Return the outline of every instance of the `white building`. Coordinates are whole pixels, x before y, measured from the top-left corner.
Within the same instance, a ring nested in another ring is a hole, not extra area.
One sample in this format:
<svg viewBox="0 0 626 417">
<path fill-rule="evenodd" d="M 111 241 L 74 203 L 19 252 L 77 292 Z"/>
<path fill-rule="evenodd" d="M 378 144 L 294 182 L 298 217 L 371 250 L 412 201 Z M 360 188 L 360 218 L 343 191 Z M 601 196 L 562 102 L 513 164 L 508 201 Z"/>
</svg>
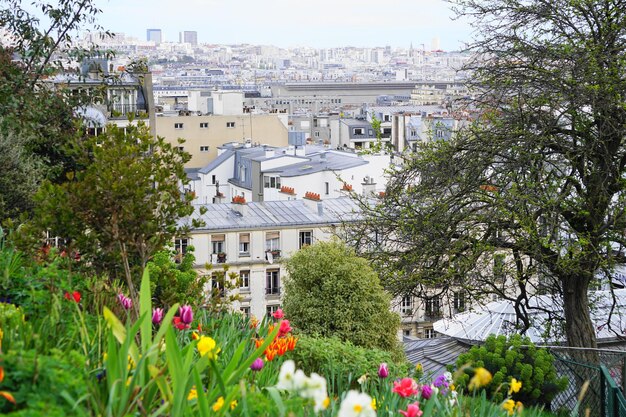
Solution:
<svg viewBox="0 0 626 417">
<path fill-rule="evenodd" d="M 230 272 L 238 273 L 241 286 L 234 291 L 240 295 L 241 301 L 236 301 L 232 309 L 260 317 L 277 309 L 280 305 L 284 278 L 286 273 L 281 263 L 283 259 L 290 256 L 304 245 L 320 240 L 328 240 L 341 223 L 355 218 L 356 205 L 352 199 L 345 197 L 318 201 L 308 199 L 239 204 L 231 203 L 206 206 L 208 210 L 203 214 L 196 210 L 194 216 L 204 221 L 205 226 L 193 230 L 187 239 L 177 239 L 176 247 L 182 250 L 190 245 L 195 247 L 196 267 L 200 273 L 212 275 L 224 264 L 228 264 Z M 212 281 L 210 288 L 215 285 Z M 206 268 L 207 264 L 213 268 Z"/>
<path fill-rule="evenodd" d="M 236 195 L 242 197 L 248 202 L 291 200 L 298 200 L 310 195 L 322 200 L 342 197 L 351 191 L 358 193 L 375 193 L 383 191 L 386 183 L 385 170 L 389 168 L 393 158 L 388 154 L 368 155 L 361 155 L 348 151 L 333 150 L 317 145 L 292 146 L 281 148 L 235 144 L 222 147 L 217 158 L 202 169 L 190 171 L 191 189 L 196 194 L 197 202 L 202 204 L 230 202 Z"/>
</svg>

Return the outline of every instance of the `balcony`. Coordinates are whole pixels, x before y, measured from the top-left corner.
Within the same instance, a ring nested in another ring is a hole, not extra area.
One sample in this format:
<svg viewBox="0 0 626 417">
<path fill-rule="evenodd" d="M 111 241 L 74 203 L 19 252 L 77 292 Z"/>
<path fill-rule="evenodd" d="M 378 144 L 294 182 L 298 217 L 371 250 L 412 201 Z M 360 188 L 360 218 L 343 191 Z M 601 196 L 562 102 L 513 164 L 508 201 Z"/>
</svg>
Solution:
<svg viewBox="0 0 626 417">
<path fill-rule="evenodd" d="M 266 258 L 268 258 L 267 254 L 271 254 L 271 256 L 273 260 L 277 260 L 280 259 L 281 255 L 281 250 L 270 250 L 266 251 Z"/>
<path fill-rule="evenodd" d="M 128 114 L 132 114 L 137 117 L 142 118 L 148 118 L 147 107 L 143 104 L 134 104 L 112 104 L 108 106 L 108 111 L 110 119 L 126 119 Z"/>
<path fill-rule="evenodd" d="M 266 287 L 266 295 L 280 295 L 280 287 Z"/>
</svg>

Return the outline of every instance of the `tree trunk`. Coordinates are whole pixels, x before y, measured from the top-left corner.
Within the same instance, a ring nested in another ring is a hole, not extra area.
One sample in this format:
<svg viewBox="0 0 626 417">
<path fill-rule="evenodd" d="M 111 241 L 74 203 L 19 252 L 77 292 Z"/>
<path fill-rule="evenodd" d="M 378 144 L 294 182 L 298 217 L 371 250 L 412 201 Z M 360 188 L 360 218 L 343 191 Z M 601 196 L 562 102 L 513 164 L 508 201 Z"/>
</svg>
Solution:
<svg viewBox="0 0 626 417">
<path fill-rule="evenodd" d="M 592 348 L 597 348 L 596 334 L 595 327 L 591 319 L 589 305 L 588 293 L 589 279 L 578 276 L 571 276 L 562 280 L 563 288 L 563 298 L 565 322 L 565 328 L 568 345 L 571 347 Z M 579 360 L 590 363 L 597 363 L 599 358 L 596 351 L 577 350 L 571 353 Z"/>
<path fill-rule="evenodd" d="M 133 302 L 133 307 L 137 306 L 138 298 L 134 286 L 132 279 L 132 275 L 129 264 L 128 258 L 128 254 L 126 249 L 126 245 L 120 241 L 120 253 L 122 258 L 125 274 L 130 296 Z"/>
</svg>

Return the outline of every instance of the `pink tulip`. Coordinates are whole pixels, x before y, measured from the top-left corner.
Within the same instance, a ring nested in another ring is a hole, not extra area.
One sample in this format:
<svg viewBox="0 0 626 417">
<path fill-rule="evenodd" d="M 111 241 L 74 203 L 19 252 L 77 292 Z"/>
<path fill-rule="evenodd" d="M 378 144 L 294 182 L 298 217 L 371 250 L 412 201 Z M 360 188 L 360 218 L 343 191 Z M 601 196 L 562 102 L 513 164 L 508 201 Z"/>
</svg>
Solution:
<svg viewBox="0 0 626 417">
<path fill-rule="evenodd" d="M 388 366 L 387 363 L 381 363 L 378 369 L 378 376 L 381 378 L 387 378 L 389 374 Z"/>
<path fill-rule="evenodd" d="M 392 391 L 405 398 L 414 395 L 418 394 L 418 386 L 416 382 L 411 378 L 407 377 L 397 381 L 394 381 Z"/>
<path fill-rule="evenodd" d="M 259 371 L 263 368 L 264 364 L 264 363 L 262 358 L 258 358 L 251 364 L 250 369 L 253 371 Z"/>
<path fill-rule="evenodd" d="M 405 417 L 420 417 L 423 413 L 423 412 L 419 407 L 419 402 L 414 402 L 416 403 L 409 404 L 406 411 L 402 410 L 398 411 Z"/>
<path fill-rule="evenodd" d="M 278 337 L 280 337 L 284 336 L 290 332 L 292 331 L 292 329 L 288 320 L 283 320 L 282 322 L 281 320 Z"/>
<path fill-rule="evenodd" d="M 132 307 L 132 299 L 131 299 L 123 294 L 121 293 L 119 293 L 117 297 L 120 303 L 125 310 L 130 310 Z"/>
<path fill-rule="evenodd" d="M 276 319 L 282 319 L 284 318 L 284 314 L 283 310 L 279 308 L 273 313 L 273 317 Z"/>
<path fill-rule="evenodd" d="M 152 323 L 154 324 L 158 324 L 162 321 L 164 313 L 162 308 L 154 308 L 152 314 Z"/>
<path fill-rule="evenodd" d="M 179 308 L 179 314 L 181 322 L 185 324 L 188 324 L 192 323 L 193 319 L 193 312 L 191 306 L 188 305 L 184 305 Z"/>
</svg>

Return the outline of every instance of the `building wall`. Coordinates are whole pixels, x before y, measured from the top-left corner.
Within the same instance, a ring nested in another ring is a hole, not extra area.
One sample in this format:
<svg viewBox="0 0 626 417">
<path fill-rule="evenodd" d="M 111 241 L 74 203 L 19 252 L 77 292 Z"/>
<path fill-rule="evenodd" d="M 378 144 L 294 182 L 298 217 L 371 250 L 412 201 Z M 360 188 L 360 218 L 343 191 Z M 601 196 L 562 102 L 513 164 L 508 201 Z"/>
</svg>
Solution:
<svg viewBox="0 0 626 417">
<path fill-rule="evenodd" d="M 186 164 L 186 168 L 200 168 L 206 165 L 217 156 L 217 147 L 229 142 L 243 142 L 247 140 L 274 146 L 288 146 L 287 127 L 278 116 L 272 114 L 264 115 L 248 115 L 235 116 L 165 116 L 156 118 L 156 134 L 163 137 L 169 142 L 177 146 L 177 138 L 185 138 L 184 150 L 190 153 L 193 158 Z M 209 146 L 209 151 L 201 151 L 201 146 Z M 182 128 L 178 129 L 174 126 L 178 123 L 183 123 Z M 200 127 L 200 123 L 208 123 L 208 127 Z M 234 123 L 234 127 L 228 127 L 227 123 Z"/>
<path fill-rule="evenodd" d="M 281 261 L 295 253 L 299 248 L 299 231 L 313 231 L 313 241 L 324 240 L 330 240 L 331 230 L 328 226 L 312 225 L 308 226 L 304 225 L 297 227 L 290 227 L 261 230 L 237 230 L 193 231 L 188 243 L 194 246 L 197 268 L 201 274 L 211 274 L 211 270 L 206 268 L 206 264 L 211 264 L 213 270 L 219 270 L 223 264 L 212 262 L 211 251 L 212 253 L 211 235 L 225 234 L 224 249 L 226 256 L 226 263 L 229 267 L 229 272 L 239 273 L 241 270 L 250 272 L 250 286 L 246 289 L 234 290 L 241 296 L 242 300 L 234 303 L 232 308 L 236 311 L 244 307 L 250 308 L 250 313 L 261 319 L 266 312 L 266 307 L 270 305 L 279 306 L 284 293 L 282 289 L 286 273 Z M 265 238 L 267 232 L 279 232 L 281 257 L 272 263 L 267 262 L 265 247 Z M 280 294 L 266 294 L 266 274 L 268 270 L 278 270 L 281 288 Z M 239 236 L 244 233 L 250 233 L 250 249 L 249 256 L 239 256 Z"/>
</svg>

